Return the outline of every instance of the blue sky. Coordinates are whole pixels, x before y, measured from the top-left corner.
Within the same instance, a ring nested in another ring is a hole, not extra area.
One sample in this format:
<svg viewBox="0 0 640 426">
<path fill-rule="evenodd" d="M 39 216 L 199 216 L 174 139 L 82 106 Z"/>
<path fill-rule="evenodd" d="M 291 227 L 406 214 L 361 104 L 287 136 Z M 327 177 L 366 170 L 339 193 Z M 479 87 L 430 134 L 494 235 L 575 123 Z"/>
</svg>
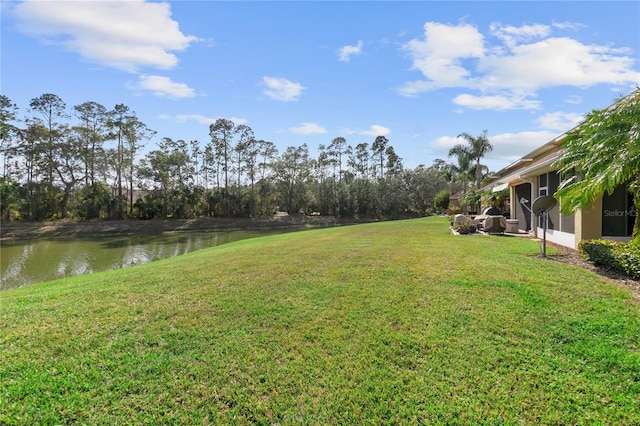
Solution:
<svg viewBox="0 0 640 426">
<path fill-rule="evenodd" d="M 514 2 L 288 1 L 79 1 L 32 0 L 26 1 L 2 1 L 0 91 L 20 107 L 20 116 L 26 115 L 30 100 L 46 92 L 58 95 L 69 107 L 93 100 L 111 109 L 120 102 L 128 106 L 158 135 L 145 146 L 148 151 L 163 137 L 208 142 L 208 124 L 222 117 L 251 127 L 257 138 L 274 142 L 280 151 L 306 143 L 314 155 L 318 146 L 342 135 L 352 147 L 384 134 L 408 168 L 431 164 L 435 158 L 454 161 L 446 156 L 461 131 L 479 136 L 486 129 L 494 149 L 484 161 L 494 172 L 574 126 L 591 110 L 605 107 L 640 84 L 640 1 L 592 1 Z"/>
</svg>

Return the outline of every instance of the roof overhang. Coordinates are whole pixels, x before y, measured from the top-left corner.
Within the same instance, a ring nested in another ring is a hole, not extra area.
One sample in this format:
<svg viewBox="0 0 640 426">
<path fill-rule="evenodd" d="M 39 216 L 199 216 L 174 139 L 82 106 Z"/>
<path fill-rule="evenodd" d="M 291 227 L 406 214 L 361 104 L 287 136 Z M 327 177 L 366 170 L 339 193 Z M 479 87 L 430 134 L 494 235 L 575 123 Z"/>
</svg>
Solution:
<svg viewBox="0 0 640 426">
<path fill-rule="evenodd" d="M 491 188 L 491 191 L 495 193 L 495 192 L 499 192 L 508 188 L 509 187 L 509 183 L 507 182 L 503 183 L 500 183 Z"/>
<path fill-rule="evenodd" d="M 563 152 L 558 150 L 555 154 L 549 157 L 543 161 L 532 165 L 524 169 L 519 171 L 520 178 L 528 178 L 544 173 L 554 170 L 556 169 L 551 166 L 562 156 Z"/>
<path fill-rule="evenodd" d="M 513 169 L 510 174 L 504 175 L 484 188 L 496 192 L 500 191 L 508 186 L 514 186 L 525 183 L 531 183 L 533 177 L 556 169 L 552 166 L 564 152 L 559 150 L 538 163 L 532 164 L 527 167 L 521 167 Z M 527 159 L 523 159 L 523 165 Z"/>
</svg>

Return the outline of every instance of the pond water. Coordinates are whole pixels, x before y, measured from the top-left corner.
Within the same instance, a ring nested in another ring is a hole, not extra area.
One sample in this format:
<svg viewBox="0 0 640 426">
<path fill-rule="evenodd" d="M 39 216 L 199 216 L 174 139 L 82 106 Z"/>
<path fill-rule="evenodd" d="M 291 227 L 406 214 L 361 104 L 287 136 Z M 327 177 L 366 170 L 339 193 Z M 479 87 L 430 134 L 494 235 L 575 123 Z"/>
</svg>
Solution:
<svg viewBox="0 0 640 426">
<path fill-rule="evenodd" d="M 271 229 L 269 230 L 248 230 L 197 232 L 178 232 L 148 235 L 106 236 L 99 236 L 11 241 L 2 241 L 0 253 L 0 291 L 65 277 L 133 266 L 235 241 L 261 236 L 292 231 L 296 229 Z"/>
</svg>

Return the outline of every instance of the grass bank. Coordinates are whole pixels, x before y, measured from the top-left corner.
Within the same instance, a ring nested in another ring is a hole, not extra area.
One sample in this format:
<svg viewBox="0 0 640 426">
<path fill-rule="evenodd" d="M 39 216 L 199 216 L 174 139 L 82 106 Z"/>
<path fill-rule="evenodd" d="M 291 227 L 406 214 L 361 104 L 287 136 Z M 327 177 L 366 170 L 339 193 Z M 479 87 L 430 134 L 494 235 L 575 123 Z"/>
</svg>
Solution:
<svg viewBox="0 0 640 426">
<path fill-rule="evenodd" d="M 640 309 L 629 293 L 587 270 L 537 257 L 537 243 L 516 237 L 451 235 L 445 218 L 428 218 L 305 231 L 237 242 L 137 267 L 73 278 L 0 293 L 0 424 L 419 424 L 640 424 Z"/>
<path fill-rule="evenodd" d="M 7 240 L 39 238 L 49 238 L 106 235 L 113 236 L 114 234 L 127 235 L 141 234 L 145 235 L 169 232 L 227 231 L 234 230 L 288 228 L 331 226 L 356 223 L 356 220 L 321 216 L 292 215 L 255 218 L 209 218 L 187 219 L 117 220 L 65 220 L 38 222 L 0 222 L 0 241 Z"/>
</svg>

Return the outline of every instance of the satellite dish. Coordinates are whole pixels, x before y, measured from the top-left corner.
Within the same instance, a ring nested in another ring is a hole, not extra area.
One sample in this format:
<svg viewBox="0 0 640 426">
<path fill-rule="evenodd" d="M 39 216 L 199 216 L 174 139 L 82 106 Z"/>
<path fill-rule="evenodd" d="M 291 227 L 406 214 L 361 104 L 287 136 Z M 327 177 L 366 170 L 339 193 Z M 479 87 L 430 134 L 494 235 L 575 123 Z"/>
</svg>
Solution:
<svg viewBox="0 0 640 426">
<path fill-rule="evenodd" d="M 541 196 L 535 199 L 532 206 L 532 212 L 536 215 L 543 215 L 543 246 L 542 253 L 543 257 L 546 257 L 546 235 L 547 231 L 548 215 L 549 211 L 553 209 L 558 201 L 552 196 L 545 195 L 547 196 Z"/>
<path fill-rule="evenodd" d="M 555 207 L 557 200 L 552 196 L 541 196 L 535 199 L 532 206 L 532 210 L 535 215 L 539 215 L 543 213 L 547 213 Z"/>
</svg>

